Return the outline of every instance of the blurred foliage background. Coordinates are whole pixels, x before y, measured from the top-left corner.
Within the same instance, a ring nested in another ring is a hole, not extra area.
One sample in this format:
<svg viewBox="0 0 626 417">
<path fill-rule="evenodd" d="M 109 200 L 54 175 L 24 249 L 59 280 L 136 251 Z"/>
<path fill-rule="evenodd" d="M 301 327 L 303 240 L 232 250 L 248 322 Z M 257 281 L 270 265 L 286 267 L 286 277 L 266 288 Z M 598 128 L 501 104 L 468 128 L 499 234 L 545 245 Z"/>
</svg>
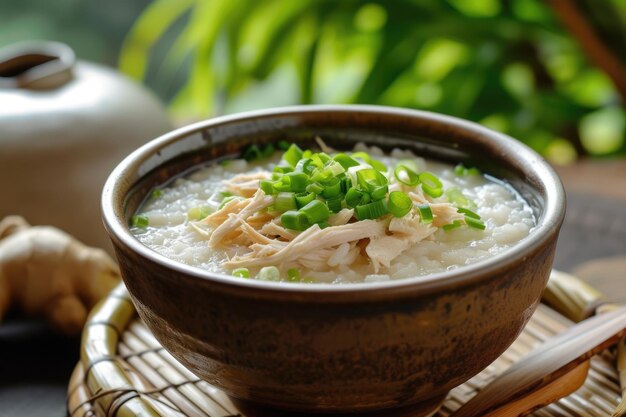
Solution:
<svg viewBox="0 0 626 417">
<path fill-rule="evenodd" d="M 0 42 L 12 40 L 6 25 L 14 25 L 18 34 L 69 41 L 81 57 L 107 62 L 119 53 L 119 69 L 151 87 L 169 103 L 176 120 L 185 121 L 244 110 L 301 103 L 362 103 L 392 105 L 435 111 L 470 119 L 511 135 L 527 143 L 555 163 L 568 163 L 583 155 L 603 156 L 626 155 L 626 0 L 292 0 L 172 0 L 134 1 L 25 0 L 8 4 L 8 11 L 23 9 L 25 2 L 34 5 L 29 15 L 18 17 L 30 24 L 17 23 L 3 5 L 0 11 Z M 50 30 L 50 22 L 59 20 L 58 33 Z M 76 19 L 83 19 L 83 25 L 73 25 Z"/>
</svg>

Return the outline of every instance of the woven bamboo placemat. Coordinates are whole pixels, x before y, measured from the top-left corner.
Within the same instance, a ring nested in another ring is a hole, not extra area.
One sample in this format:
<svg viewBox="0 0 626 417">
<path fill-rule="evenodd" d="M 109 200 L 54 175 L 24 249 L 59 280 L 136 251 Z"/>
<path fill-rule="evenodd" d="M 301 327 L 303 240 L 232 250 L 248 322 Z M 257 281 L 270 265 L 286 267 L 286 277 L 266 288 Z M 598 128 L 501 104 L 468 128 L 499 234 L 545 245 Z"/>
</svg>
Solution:
<svg viewBox="0 0 626 417">
<path fill-rule="evenodd" d="M 124 287 L 120 286 L 93 311 L 83 336 L 81 361 L 75 369 L 68 389 L 68 416 L 75 417 L 194 416 L 212 417 L 243 416 L 224 393 L 193 375 L 166 351 L 137 317 Z M 446 417 L 468 400 L 501 372 L 548 338 L 564 330 L 574 323 L 545 305 L 540 306 L 521 335 L 503 355 L 482 372 L 464 384 L 451 391 L 436 417 Z M 549 417 L 557 416 L 572 417 L 603 417 L 611 415 L 620 400 L 619 380 L 614 356 L 606 351 L 603 355 L 593 358 L 587 380 L 583 386 L 573 394 L 534 412 L 532 416 Z"/>
</svg>

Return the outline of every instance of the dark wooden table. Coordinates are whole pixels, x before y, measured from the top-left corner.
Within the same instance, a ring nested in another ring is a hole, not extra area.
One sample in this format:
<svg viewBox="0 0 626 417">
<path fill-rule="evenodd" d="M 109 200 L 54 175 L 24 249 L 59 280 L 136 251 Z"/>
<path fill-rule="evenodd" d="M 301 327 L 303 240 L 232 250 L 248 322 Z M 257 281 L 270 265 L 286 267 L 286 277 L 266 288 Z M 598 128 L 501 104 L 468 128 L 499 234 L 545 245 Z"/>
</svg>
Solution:
<svg viewBox="0 0 626 417">
<path fill-rule="evenodd" d="M 563 180 L 568 196 L 568 211 L 559 241 L 554 267 L 576 273 L 604 292 L 612 300 L 626 303 L 626 286 L 623 281 L 626 268 L 626 161 L 604 162 L 582 162 L 570 167 L 557 169 Z M 0 328 L 0 417 L 28 417 L 33 416 L 60 417 L 65 415 L 65 392 L 72 368 L 78 360 L 79 338 L 67 339 L 49 332 L 41 322 L 10 318 Z"/>
</svg>

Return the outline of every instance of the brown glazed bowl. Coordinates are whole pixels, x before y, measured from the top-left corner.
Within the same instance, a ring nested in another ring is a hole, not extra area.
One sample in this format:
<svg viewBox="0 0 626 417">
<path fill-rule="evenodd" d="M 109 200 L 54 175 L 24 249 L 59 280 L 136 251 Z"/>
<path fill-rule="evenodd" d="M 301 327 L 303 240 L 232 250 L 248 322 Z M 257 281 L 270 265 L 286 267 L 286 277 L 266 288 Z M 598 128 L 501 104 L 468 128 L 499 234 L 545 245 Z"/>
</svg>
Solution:
<svg viewBox="0 0 626 417">
<path fill-rule="evenodd" d="M 372 106 L 302 106 L 238 114 L 208 120 L 176 130 L 144 145 L 119 164 L 104 186 L 102 206 L 105 225 L 114 245 L 125 282 L 141 318 L 167 350 L 194 373 L 239 401 L 295 412 L 347 413 L 389 409 L 414 404 L 436 404 L 448 391 L 478 373 L 500 355 L 513 342 L 535 310 L 549 275 L 559 230 L 565 214 L 564 190 L 557 176 L 540 156 L 514 139 L 467 121 L 427 112 Z M 411 149 L 420 156 L 479 167 L 482 171 L 511 184 L 526 199 L 536 214 L 537 226 L 529 236 L 508 251 L 471 265 L 424 277 L 385 282 L 341 285 L 284 283 L 239 279 L 206 271 L 172 261 L 142 245 L 129 231 L 128 220 L 151 189 L 201 163 L 237 155 L 246 145 L 287 140 L 309 146 L 318 135 L 336 149 L 350 149 L 358 140 L 387 149 L 398 147 Z"/>
</svg>

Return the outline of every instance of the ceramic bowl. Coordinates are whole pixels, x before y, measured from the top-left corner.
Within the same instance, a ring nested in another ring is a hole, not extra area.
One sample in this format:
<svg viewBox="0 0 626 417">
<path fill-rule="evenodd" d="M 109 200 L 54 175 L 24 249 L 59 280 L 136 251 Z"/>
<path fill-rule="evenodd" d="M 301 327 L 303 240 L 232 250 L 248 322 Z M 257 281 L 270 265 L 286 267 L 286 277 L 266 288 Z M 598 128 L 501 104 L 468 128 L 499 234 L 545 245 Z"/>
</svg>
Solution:
<svg viewBox="0 0 626 417">
<path fill-rule="evenodd" d="M 427 112 L 372 106 L 306 106 L 267 110 L 215 118 L 179 129 L 153 140 L 130 155 L 113 171 L 104 188 L 102 206 L 105 225 L 116 251 L 123 277 L 141 318 L 165 348 L 192 372 L 241 401 L 294 412 L 362 412 L 418 404 L 436 404 L 451 389 L 469 379 L 497 358 L 515 339 L 535 310 L 550 273 L 557 237 L 565 212 L 564 192 L 557 176 L 542 158 L 518 141 L 470 122 Z M 247 145 L 285 139 L 306 146 L 318 135 L 336 149 L 350 149 L 358 140 L 387 149 L 394 147 L 411 149 L 420 156 L 474 166 L 512 185 L 530 203 L 538 223 L 529 236 L 512 248 L 490 258 L 462 268 L 426 276 L 387 282 L 339 285 L 283 283 L 236 279 L 172 261 L 142 245 L 129 231 L 128 221 L 150 189 L 201 163 L 236 155 Z"/>
</svg>

